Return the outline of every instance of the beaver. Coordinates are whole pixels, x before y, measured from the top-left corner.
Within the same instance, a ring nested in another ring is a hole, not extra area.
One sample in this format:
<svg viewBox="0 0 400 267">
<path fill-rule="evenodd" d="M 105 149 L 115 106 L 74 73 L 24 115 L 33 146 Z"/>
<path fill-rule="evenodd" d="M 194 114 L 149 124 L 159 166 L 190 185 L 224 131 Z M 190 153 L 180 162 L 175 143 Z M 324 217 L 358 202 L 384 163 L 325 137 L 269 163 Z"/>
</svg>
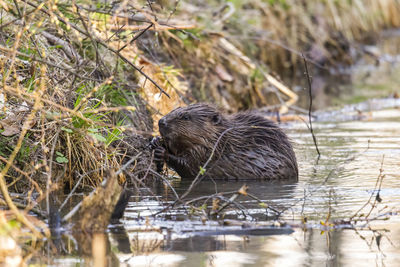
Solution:
<svg viewBox="0 0 400 267">
<path fill-rule="evenodd" d="M 215 179 L 228 179 L 240 180 L 244 179 L 275 180 L 298 180 L 298 170 L 296 157 L 291 144 L 287 136 L 275 123 L 252 112 L 242 112 L 231 115 L 225 115 L 210 105 L 202 103 L 177 108 L 160 119 L 158 123 L 162 141 L 157 141 L 155 147 L 155 163 L 159 166 L 165 163 L 179 174 L 182 179 L 193 179 L 199 174 Z"/>
</svg>

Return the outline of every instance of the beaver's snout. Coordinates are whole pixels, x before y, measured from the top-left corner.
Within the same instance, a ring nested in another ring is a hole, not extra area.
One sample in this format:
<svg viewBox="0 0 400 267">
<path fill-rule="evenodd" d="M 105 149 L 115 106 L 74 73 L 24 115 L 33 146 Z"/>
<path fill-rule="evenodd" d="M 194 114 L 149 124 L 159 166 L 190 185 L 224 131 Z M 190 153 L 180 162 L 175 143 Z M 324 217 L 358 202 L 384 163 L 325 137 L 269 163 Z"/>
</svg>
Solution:
<svg viewBox="0 0 400 267">
<path fill-rule="evenodd" d="M 165 118 L 166 117 L 164 117 L 160 119 L 158 123 L 160 133 L 164 136 L 165 135 L 168 128 L 167 122 Z"/>
</svg>

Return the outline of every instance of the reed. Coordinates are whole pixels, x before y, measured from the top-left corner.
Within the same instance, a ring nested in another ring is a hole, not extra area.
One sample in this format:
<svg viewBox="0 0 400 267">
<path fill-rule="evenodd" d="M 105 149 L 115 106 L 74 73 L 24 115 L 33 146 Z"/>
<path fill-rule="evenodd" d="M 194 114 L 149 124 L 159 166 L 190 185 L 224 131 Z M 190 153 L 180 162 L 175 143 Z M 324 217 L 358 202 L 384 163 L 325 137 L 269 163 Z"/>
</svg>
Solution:
<svg viewBox="0 0 400 267">
<path fill-rule="evenodd" d="M 388 28 L 395 28 L 400 27 L 400 2 L 396 0 L 357 0 L 349 1 L 345 0 L 305 1 L 288 0 L 284 1 L 248 1 L 235 1 L 237 10 L 236 16 L 232 16 L 232 25 L 228 20 L 227 25 L 240 26 L 241 36 L 236 36 L 242 44 L 247 38 L 253 40 L 257 48 L 253 56 L 268 64 L 275 71 L 301 66 L 301 52 L 309 55 L 311 59 L 315 59 L 331 66 L 340 63 L 352 64 L 354 58 L 350 56 L 349 46 L 353 46 L 357 42 L 362 41 L 367 38 L 376 38 L 381 31 Z M 321 55 L 315 56 L 316 51 Z M 247 50 L 250 54 L 252 50 Z"/>
</svg>

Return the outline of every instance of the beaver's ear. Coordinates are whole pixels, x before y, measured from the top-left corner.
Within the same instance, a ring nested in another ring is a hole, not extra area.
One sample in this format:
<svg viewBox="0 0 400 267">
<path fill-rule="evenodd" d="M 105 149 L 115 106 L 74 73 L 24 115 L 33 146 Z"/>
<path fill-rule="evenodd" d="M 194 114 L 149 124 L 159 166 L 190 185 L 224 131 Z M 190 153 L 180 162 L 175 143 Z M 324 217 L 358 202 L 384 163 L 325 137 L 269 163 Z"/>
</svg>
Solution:
<svg viewBox="0 0 400 267">
<path fill-rule="evenodd" d="M 217 125 L 220 124 L 220 123 L 222 119 L 221 114 L 214 114 L 211 119 L 213 123 L 213 124 Z"/>
</svg>

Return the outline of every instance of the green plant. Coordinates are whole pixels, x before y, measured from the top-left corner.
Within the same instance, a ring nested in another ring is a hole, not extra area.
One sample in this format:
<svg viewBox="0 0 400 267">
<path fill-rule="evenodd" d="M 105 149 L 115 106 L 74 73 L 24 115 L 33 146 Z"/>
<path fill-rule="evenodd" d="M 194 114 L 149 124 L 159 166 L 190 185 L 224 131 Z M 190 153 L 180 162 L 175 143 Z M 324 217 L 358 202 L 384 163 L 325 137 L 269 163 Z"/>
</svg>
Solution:
<svg viewBox="0 0 400 267">
<path fill-rule="evenodd" d="M 95 94 L 95 97 L 106 103 L 110 103 L 113 106 L 126 106 L 127 102 L 126 98 L 122 93 L 118 87 L 117 87 L 113 84 L 108 84 L 99 87 Z"/>
<path fill-rule="evenodd" d="M 107 147 L 113 142 L 121 139 L 122 138 L 121 133 L 122 135 L 122 130 L 118 127 L 122 125 L 123 125 L 124 119 L 118 122 L 115 128 L 114 128 L 110 131 L 107 129 L 108 134 L 106 138 L 105 143 Z"/>
<path fill-rule="evenodd" d="M 56 154 L 57 155 L 56 160 L 58 163 L 67 163 L 69 162 L 67 158 L 60 152 L 57 151 Z"/>
</svg>

